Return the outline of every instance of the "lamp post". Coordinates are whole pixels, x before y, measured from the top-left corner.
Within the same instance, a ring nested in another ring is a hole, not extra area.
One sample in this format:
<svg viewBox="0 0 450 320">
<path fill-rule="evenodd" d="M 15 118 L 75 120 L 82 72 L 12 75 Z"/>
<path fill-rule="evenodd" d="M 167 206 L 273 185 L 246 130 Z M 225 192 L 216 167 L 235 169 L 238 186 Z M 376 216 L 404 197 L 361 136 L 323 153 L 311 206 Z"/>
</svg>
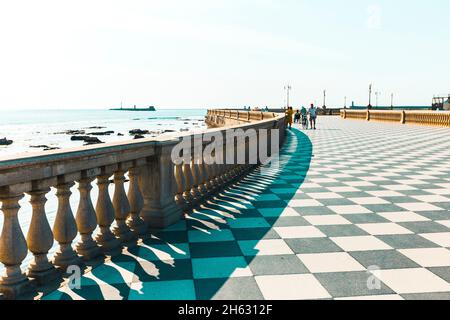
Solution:
<svg viewBox="0 0 450 320">
<path fill-rule="evenodd" d="M 380 106 L 379 105 L 379 97 L 381 93 L 382 92 L 377 91 L 376 93 L 375 91 L 376 99 L 376 107 Z"/>
<path fill-rule="evenodd" d="M 326 109 L 326 90 L 324 90 L 323 93 L 323 109 Z"/>
<path fill-rule="evenodd" d="M 289 98 L 290 92 L 292 88 L 290 85 L 287 85 L 283 88 L 286 90 L 287 94 L 287 107 L 288 109 L 290 105 L 289 102 Z"/>
<path fill-rule="evenodd" d="M 393 102 L 394 98 L 394 94 L 392 92 L 391 94 L 391 110 L 395 109 L 394 108 Z"/>
<path fill-rule="evenodd" d="M 347 107 L 347 96 L 345 96 L 344 99 L 344 109 L 348 108 Z"/>
<path fill-rule="evenodd" d="M 369 100 L 368 109 L 371 109 L 372 107 L 371 102 L 372 88 L 372 84 L 370 84 L 369 87 Z"/>
</svg>

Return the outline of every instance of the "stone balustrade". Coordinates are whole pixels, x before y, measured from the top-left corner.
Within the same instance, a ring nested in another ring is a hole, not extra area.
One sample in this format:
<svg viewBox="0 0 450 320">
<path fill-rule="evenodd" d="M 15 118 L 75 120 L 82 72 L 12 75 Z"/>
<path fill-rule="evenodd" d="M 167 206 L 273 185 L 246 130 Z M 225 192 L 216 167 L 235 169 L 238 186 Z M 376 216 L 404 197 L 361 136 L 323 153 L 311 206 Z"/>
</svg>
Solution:
<svg viewBox="0 0 450 320">
<path fill-rule="evenodd" d="M 354 119 L 372 121 L 376 121 L 395 122 L 403 124 L 413 124 L 439 126 L 450 127 L 450 112 L 440 111 L 415 111 L 399 110 L 401 111 L 393 110 L 349 110 L 343 109 L 340 114 L 343 119 Z"/>
<path fill-rule="evenodd" d="M 243 175 L 256 166 L 247 162 L 243 164 L 224 164 L 207 162 L 201 152 L 210 145 L 204 142 L 201 133 L 193 134 L 183 134 L 125 142 L 14 156 L 0 159 L 0 191 L 1 211 L 4 217 L 0 241 L 0 266 L 4 265 L 4 272 L 0 279 L 0 294 L 9 299 L 20 297 L 24 293 L 61 277 L 70 265 L 82 265 L 90 261 L 119 253 L 123 247 L 136 243 L 137 239 L 153 229 L 164 228 L 179 221 L 188 211 Z M 224 133 L 228 128 L 251 129 L 280 129 L 280 143 L 284 142 L 284 114 L 219 110 L 209 110 L 205 120 L 211 128 L 203 133 Z M 183 140 L 192 140 L 192 157 L 180 164 L 174 164 L 171 158 L 172 149 Z M 25 194 L 29 195 L 32 211 L 28 234 L 24 235 L 19 223 L 20 207 L 19 202 Z M 49 224 L 45 206 L 48 194 L 56 190 L 57 210 L 53 226 Z M 248 156 L 250 148 L 247 139 L 235 139 L 231 146 L 223 144 L 220 148 L 224 155 L 244 147 Z M 79 199 L 77 208 L 71 208 L 70 199 L 74 190 L 78 190 Z M 33 259 L 23 271 L 22 263 L 30 252 Z M 94 184 L 99 195 L 94 200 L 91 193 Z M 56 243 L 56 252 L 51 258 L 48 253 Z M 109 194 L 112 183 L 113 195 Z"/>
</svg>

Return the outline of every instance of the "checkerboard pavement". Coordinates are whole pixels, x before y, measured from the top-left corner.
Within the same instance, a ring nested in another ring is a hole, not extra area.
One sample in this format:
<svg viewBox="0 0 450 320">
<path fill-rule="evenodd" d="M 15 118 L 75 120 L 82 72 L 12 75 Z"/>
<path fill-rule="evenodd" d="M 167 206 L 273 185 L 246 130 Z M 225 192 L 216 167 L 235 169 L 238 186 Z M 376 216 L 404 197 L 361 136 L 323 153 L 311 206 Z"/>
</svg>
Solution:
<svg viewBox="0 0 450 320">
<path fill-rule="evenodd" d="M 316 131 L 301 131 L 296 127 L 289 131 L 287 141 L 281 153 L 278 167 L 256 171 L 195 211 L 178 224 L 154 235 L 82 277 L 80 289 L 69 289 L 66 285 L 43 299 L 276 299 L 450 299 L 450 130 L 443 128 L 415 126 L 346 120 L 321 117 Z"/>
</svg>

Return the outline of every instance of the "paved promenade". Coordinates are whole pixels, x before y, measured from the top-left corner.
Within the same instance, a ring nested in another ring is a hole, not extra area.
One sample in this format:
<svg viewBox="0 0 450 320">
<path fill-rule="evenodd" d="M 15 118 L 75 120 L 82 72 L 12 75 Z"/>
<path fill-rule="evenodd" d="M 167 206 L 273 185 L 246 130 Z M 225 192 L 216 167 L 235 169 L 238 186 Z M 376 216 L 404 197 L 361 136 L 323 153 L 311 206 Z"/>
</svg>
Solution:
<svg viewBox="0 0 450 320">
<path fill-rule="evenodd" d="M 169 229 L 154 235 L 82 277 L 81 288 L 72 290 L 65 286 L 42 298 L 47 299 L 347 299 L 364 298 L 387 299 L 450 299 L 450 130 L 443 128 L 409 126 L 321 117 L 318 122 L 318 130 L 304 132 L 295 127 L 289 134 L 280 159 L 279 167 L 255 172 Z"/>
</svg>

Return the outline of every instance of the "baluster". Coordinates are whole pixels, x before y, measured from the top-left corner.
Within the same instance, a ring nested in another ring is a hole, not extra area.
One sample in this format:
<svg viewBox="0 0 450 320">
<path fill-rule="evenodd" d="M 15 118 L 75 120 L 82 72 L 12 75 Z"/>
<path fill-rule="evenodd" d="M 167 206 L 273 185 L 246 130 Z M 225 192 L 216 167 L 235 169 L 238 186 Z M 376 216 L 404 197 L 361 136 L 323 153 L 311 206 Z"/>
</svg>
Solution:
<svg viewBox="0 0 450 320">
<path fill-rule="evenodd" d="M 200 173 L 194 156 L 191 160 L 191 164 L 192 182 L 193 187 L 192 188 L 191 192 L 194 199 L 194 202 L 197 203 L 201 202 L 203 197 L 201 192 L 200 191 Z"/>
<path fill-rule="evenodd" d="M 90 194 L 92 187 L 91 183 L 94 179 L 90 177 L 84 177 L 78 181 L 79 185 L 80 198 L 76 216 L 76 221 L 77 227 L 80 233 L 81 239 L 78 243 L 76 250 L 81 255 L 84 260 L 90 260 L 98 257 L 101 253 L 100 249 L 92 237 L 93 232 L 97 226 L 97 220 L 95 211 L 92 204 Z"/>
<path fill-rule="evenodd" d="M 130 205 L 127 197 L 125 191 L 124 184 L 125 180 L 124 171 L 119 169 L 114 175 L 114 184 L 115 186 L 113 200 L 114 213 L 115 213 L 116 226 L 114 229 L 114 234 L 123 242 L 127 242 L 131 241 L 134 237 L 131 231 L 126 222 L 130 212 Z"/>
<path fill-rule="evenodd" d="M 78 256 L 72 248 L 72 243 L 77 234 L 77 227 L 70 204 L 70 197 L 72 193 L 69 189 L 74 185 L 73 181 L 68 183 L 61 183 L 56 186 L 57 190 L 58 206 L 55 220 L 53 228 L 54 239 L 58 242 L 59 248 L 55 254 L 53 263 L 58 266 L 64 269 L 71 265 L 77 265 L 81 262 Z"/>
<path fill-rule="evenodd" d="M 0 196 L 0 200 L 2 204 L 1 210 L 4 215 L 4 219 L 2 231 L 0 238 L 0 262 L 4 264 L 5 268 L 4 273 L 0 279 L 0 291 L 4 294 L 6 298 L 13 299 L 26 291 L 30 288 L 29 280 L 21 270 L 20 267 L 27 254 L 27 246 L 26 241 L 19 224 L 18 216 L 18 212 L 20 208 L 19 201 L 23 197 L 23 193 L 19 195 L 4 195 Z"/>
<path fill-rule="evenodd" d="M 193 178 L 190 164 L 188 163 L 184 163 L 183 166 L 183 173 L 185 184 L 185 189 L 183 193 L 183 197 L 189 207 L 195 205 L 195 197 L 194 199 L 192 192 L 191 194 L 191 190 L 193 190 Z"/>
<path fill-rule="evenodd" d="M 215 177 L 216 177 L 215 163 L 214 161 L 213 154 L 211 154 L 204 158 L 204 168 L 206 172 L 207 181 L 206 183 L 207 189 L 208 187 L 209 194 L 214 194 L 218 188 Z"/>
<path fill-rule="evenodd" d="M 208 194 L 208 191 L 205 184 L 206 179 L 205 174 L 203 167 L 203 162 L 202 155 L 200 154 L 196 157 L 195 162 L 195 170 L 197 177 L 197 181 L 199 193 L 201 194 L 202 199 L 207 198 Z"/>
<path fill-rule="evenodd" d="M 50 262 L 47 256 L 48 252 L 53 246 L 53 233 L 46 217 L 45 206 L 47 199 L 45 195 L 50 191 L 50 187 L 42 190 L 34 190 L 29 193 L 31 197 L 30 202 L 32 206 L 32 217 L 27 237 L 27 241 L 28 249 L 34 254 L 34 260 L 30 263 L 28 271 L 28 276 L 35 279 L 40 284 L 53 280 L 58 276 L 58 272 Z"/>
<path fill-rule="evenodd" d="M 183 172 L 183 166 L 184 165 L 180 164 L 175 166 L 176 194 L 175 198 L 177 203 L 182 209 L 186 209 L 187 205 L 186 201 L 183 196 L 186 189 L 186 184 Z"/>
<path fill-rule="evenodd" d="M 216 179 L 217 177 L 217 166 L 215 162 L 205 165 L 208 172 L 209 182 L 211 190 L 211 193 L 216 193 L 217 190 L 219 190 L 219 186 Z M 210 157 L 210 162 L 213 161 L 212 157 L 211 159 Z"/>
<path fill-rule="evenodd" d="M 118 249 L 120 245 L 120 242 L 111 231 L 111 225 L 114 221 L 114 210 L 113 205 L 111 201 L 108 188 L 110 183 L 109 178 L 111 174 L 106 172 L 105 169 L 102 169 L 102 173 L 97 177 L 98 193 L 98 197 L 95 212 L 96 212 L 96 216 L 100 230 L 96 237 L 97 242 L 105 253 L 110 253 Z"/>
<path fill-rule="evenodd" d="M 139 168 L 135 167 L 130 168 L 128 173 L 129 179 L 128 197 L 130 206 L 130 216 L 127 222 L 134 235 L 141 235 L 146 232 L 147 228 L 146 224 L 144 222 L 140 216 L 140 213 L 143 207 L 143 198 L 139 186 L 138 182 Z"/>
</svg>

